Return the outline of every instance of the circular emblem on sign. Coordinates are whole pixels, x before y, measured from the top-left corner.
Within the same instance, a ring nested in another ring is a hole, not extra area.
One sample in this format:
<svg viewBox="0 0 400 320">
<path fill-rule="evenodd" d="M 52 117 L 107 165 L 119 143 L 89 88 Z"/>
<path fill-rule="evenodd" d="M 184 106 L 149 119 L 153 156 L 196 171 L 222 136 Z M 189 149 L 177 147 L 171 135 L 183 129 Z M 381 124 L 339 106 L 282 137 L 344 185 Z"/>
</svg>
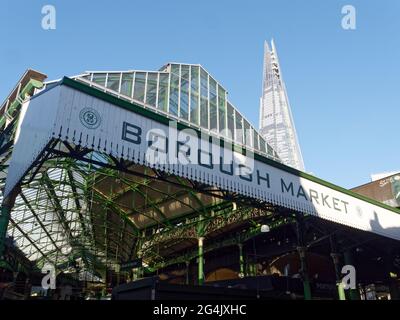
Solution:
<svg viewBox="0 0 400 320">
<path fill-rule="evenodd" d="M 91 108 L 83 108 L 80 112 L 79 117 L 82 124 L 86 127 L 90 129 L 95 129 L 99 127 L 101 123 L 101 118 L 99 113 L 95 110 Z"/>
</svg>

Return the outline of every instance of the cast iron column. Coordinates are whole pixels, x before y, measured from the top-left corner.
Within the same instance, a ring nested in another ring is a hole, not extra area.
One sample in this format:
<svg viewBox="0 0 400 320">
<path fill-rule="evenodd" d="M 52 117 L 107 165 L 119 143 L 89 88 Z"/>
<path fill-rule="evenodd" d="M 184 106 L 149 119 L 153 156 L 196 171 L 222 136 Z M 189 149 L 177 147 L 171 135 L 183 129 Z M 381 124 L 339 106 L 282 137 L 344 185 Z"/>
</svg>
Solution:
<svg viewBox="0 0 400 320">
<path fill-rule="evenodd" d="M 243 248 L 243 244 L 241 243 L 238 244 L 239 250 L 239 257 L 240 273 L 240 277 L 245 276 L 244 271 L 244 265 Z"/>
<path fill-rule="evenodd" d="M 334 264 L 336 281 L 336 285 L 337 287 L 339 300 L 346 300 L 346 297 L 341 277 L 340 260 L 340 254 L 338 253 L 336 239 L 333 235 L 330 238 L 331 252 L 331 256 Z"/>
<path fill-rule="evenodd" d="M 337 287 L 339 300 L 346 300 L 346 297 L 343 285 L 342 280 L 340 276 L 341 275 L 340 270 L 340 254 L 332 252 L 331 255 L 334 265 L 335 269 L 336 281 L 336 285 Z"/>
<path fill-rule="evenodd" d="M 204 270 L 203 272 L 204 264 L 204 254 L 203 245 L 204 237 L 199 237 L 198 240 L 198 283 L 199 285 L 203 285 L 204 281 Z"/>
<path fill-rule="evenodd" d="M 299 254 L 300 261 L 301 267 L 301 275 L 303 283 L 304 293 L 304 299 L 307 300 L 311 300 L 312 298 L 311 293 L 311 289 L 309 280 L 307 263 L 306 258 L 306 254 L 307 250 L 306 245 L 304 239 L 304 223 L 303 218 L 298 216 L 297 219 L 297 229 L 298 245 L 297 250 Z"/>
<path fill-rule="evenodd" d="M 384 257 L 385 271 L 387 279 L 391 300 L 399 300 L 400 298 L 399 291 L 399 287 L 398 289 L 396 278 L 393 278 L 391 273 L 393 264 L 392 265 L 393 259 L 389 254 Z"/>
<path fill-rule="evenodd" d="M 186 285 L 189 285 L 189 273 L 190 261 L 186 261 L 186 277 L 185 281 Z"/>
</svg>

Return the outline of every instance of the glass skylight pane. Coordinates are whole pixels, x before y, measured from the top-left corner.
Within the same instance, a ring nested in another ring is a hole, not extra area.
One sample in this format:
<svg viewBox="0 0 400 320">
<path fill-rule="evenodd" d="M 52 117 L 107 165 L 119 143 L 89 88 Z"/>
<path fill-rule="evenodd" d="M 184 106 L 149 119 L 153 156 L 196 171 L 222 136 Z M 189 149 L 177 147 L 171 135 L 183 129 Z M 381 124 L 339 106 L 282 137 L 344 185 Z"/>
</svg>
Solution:
<svg viewBox="0 0 400 320">
<path fill-rule="evenodd" d="M 187 65 L 182 65 L 181 68 L 181 84 L 180 91 L 181 89 L 180 96 L 180 118 L 187 119 L 188 119 L 189 105 L 189 66 Z"/>
<path fill-rule="evenodd" d="M 146 102 L 148 104 L 154 107 L 156 106 L 157 92 L 157 73 L 148 73 L 147 82 Z"/>
<path fill-rule="evenodd" d="M 179 95 L 179 76 L 180 78 L 179 69 L 179 65 L 172 65 L 171 70 L 171 79 L 170 90 L 169 109 L 169 113 L 178 116 Z"/>
<path fill-rule="evenodd" d="M 118 93 L 119 89 L 120 73 L 109 73 L 108 75 L 107 88 L 112 89 L 110 90 L 117 91 Z"/>
<path fill-rule="evenodd" d="M 191 94 L 190 103 L 190 121 L 193 123 L 198 124 L 199 122 L 199 67 L 197 66 L 191 66 L 191 91 L 190 96 Z"/>
<path fill-rule="evenodd" d="M 133 85 L 133 73 L 124 73 L 122 76 L 121 88 L 121 92 L 120 93 L 126 96 L 127 96 L 131 97 L 132 93 Z"/>
<path fill-rule="evenodd" d="M 259 137 L 257 132 L 253 129 L 253 145 L 254 149 L 259 150 L 259 146 L 258 139 Z"/>
<path fill-rule="evenodd" d="M 235 140 L 240 143 L 243 143 L 243 133 L 242 120 L 242 116 L 236 111 L 235 110 L 236 127 L 235 136 Z"/>
<path fill-rule="evenodd" d="M 222 133 L 226 128 L 226 92 L 222 87 L 218 85 L 218 110 L 219 128 L 219 132 Z"/>
<path fill-rule="evenodd" d="M 145 85 L 145 81 L 146 73 L 142 72 L 137 72 L 135 77 L 134 92 L 134 99 L 144 102 Z"/>
<path fill-rule="evenodd" d="M 245 136 L 244 142 L 246 145 L 252 147 L 253 145 L 253 141 L 251 139 L 250 124 L 245 120 L 243 121 L 244 125 L 244 138 Z"/>
<path fill-rule="evenodd" d="M 101 86 L 105 86 L 106 77 L 106 73 L 97 73 L 93 74 L 93 82 L 94 82 Z"/>
<path fill-rule="evenodd" d="M 232 140 L 234 137 L 234 125 L 235 127 L 234 118 L 234 109 L 232 105 L 228 102 L 227 105 L 227 115 L 228 129 L 230 133 L 229 132 L 229 136 Z"/>
<path fill-rule="evenodd" d="M 262 152 L 266 152 L 266 145 L 265 140 L 260 137 L 260 151 Z"/>
<path fill-rule="evenodd" d="M 201 70 L 201 116 L 201 121 L 200 123 L 201 127 L 208 129 L 209 128 L 209 124 L 208 103 L 208 76 L 206 72 L 202 69 Z"/>
<path fill-rule="evenodd" d="M 210 89 L 209 87 L 210 101 L 210 129 L 216 131 L 218 131 L 218 124 L 217 103 L 217 84 L 215 80 L 210 77 L 209 80 Z"/>
<path fill-rule="evenodd" d="M 168 85 L 169 75 L 167 74 L 160 74 L 159 86 L 158 99 L 158 108 L 164 111 L 167 111 L 168 103 Z"/>
</svg>

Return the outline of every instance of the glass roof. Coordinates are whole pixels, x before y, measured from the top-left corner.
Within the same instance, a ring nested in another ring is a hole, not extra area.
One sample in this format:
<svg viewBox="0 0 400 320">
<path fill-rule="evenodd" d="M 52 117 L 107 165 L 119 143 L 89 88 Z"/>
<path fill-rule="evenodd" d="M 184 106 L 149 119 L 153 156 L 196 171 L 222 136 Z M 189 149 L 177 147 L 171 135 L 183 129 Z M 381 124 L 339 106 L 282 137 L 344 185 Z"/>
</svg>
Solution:
<svg viewBox="0 0 400 320">
<path fill-rule="evenodd" d="M 258 132 L 228 99 L 228 93 L 201 65 L 168 63 L 158 71 L 140 71 L 136 70 L 120 71 L 89 71 L 84 74 L 73 77 L 73 78 L 102 89 L 110 93 L 161 113 L 166 113 L 171 117 L 207 132 L 235 142 L 275 160 L 280 161 L 276 153 L 259 134 Z"/>
</svg>

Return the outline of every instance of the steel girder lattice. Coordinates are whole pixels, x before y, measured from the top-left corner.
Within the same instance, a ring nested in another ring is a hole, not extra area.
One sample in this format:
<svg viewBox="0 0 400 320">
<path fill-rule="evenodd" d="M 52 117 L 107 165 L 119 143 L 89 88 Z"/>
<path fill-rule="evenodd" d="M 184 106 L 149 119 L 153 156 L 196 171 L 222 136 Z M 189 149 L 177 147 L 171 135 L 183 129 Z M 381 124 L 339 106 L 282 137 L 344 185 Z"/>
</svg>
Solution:
<svg viewBox="0 0 400 320">
<path fill-rule="evenodd" d="M 225 193 L 209 186 L 203 186 L 175 176 L 163 174 L 152 169 L 119 160 L 107 155 L 76 147 L 60 141 L 52 141 L 42 155 L 25 176 L 21 184 L 21 189 L 12 212 L 8 233 L 16 244 L 39 268 L 47 262 L 55 264 L 59 269 L 75 269 L 77 259 L 82 263 L 82 271 L 91 272 L 92 275 L 101 275 L 105 269 L 115 269 L 115 265 L 141 256 L 148 266 L 157 267 L 171 265 L 182 252 L 189 252 L 194 245 L 189 240 L 198 237 L 200 232 L 207 237 L 228 226 L 243 224 L 237 234 L 247 231 L 254 235 L 254 221 L 261 218 L 276 219 L 272 208 L 255 202 L 249 207 L 248 199 Z M 199 231 L 199 225 L 203 226 L 203 230 Z M 237 235 L 232 238 L 240 241 Z M 283 218 L 279 223 L 286 223 Z"/>
</svg>

